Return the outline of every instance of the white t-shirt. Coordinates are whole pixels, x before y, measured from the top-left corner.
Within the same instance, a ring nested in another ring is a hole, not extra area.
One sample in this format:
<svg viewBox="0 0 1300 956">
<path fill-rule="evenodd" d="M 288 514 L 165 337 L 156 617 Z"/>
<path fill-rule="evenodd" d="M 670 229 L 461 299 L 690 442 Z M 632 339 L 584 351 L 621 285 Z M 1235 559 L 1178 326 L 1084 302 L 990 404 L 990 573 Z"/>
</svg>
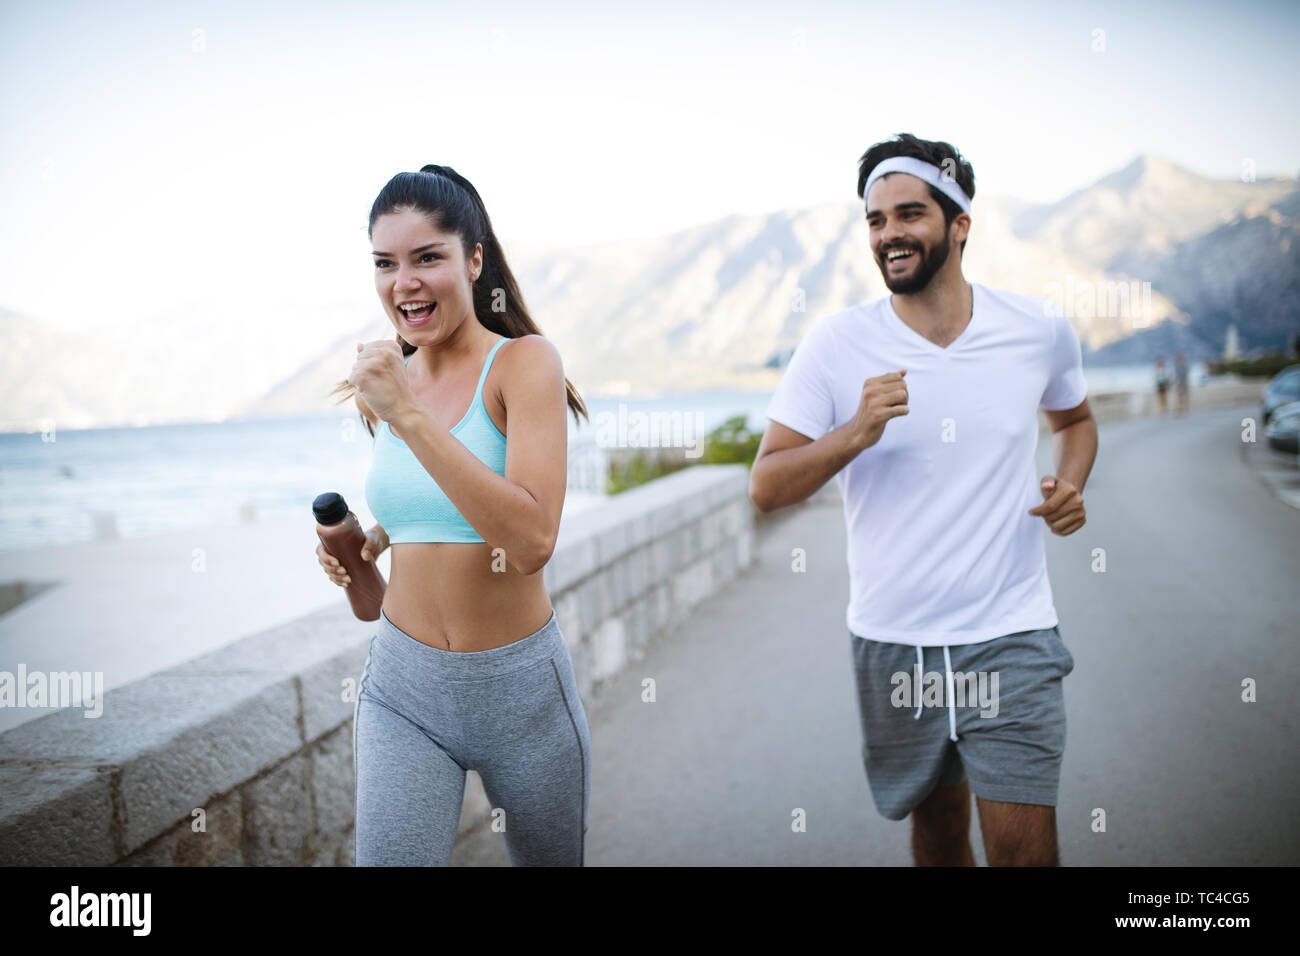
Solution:
<svg viewBox="0 0 1300 956">
<path fill-rule="evenodd" d="M 1050 532 L 1042 518 L 1026 513 L 1043 501 L 1035 466 L 1039 406 L 1052 410 L 1075 408 L 1087 396 L 1078 338 L 1067 317 L 1047 299 L 988 289 L 972 282 L 973 308 L 969 325 L 947 348 L 940 348 L 906 325 L 892 307 L 889 296 L 819 319 L 797 348 L 766 412 L 767 417 L 815 440 L 854 418 L 865 379 L 905 368 L 909 414 L 889 419 L 879 440 L 835 475 L 844 500 L 851 590 L 845 621 L 853 634 L 879 641 L 926 646 L 972 644 L 1019 631 L 1053 627 L 1058 621 L 1046 569 L 1043 536 Z"/>
</svg>

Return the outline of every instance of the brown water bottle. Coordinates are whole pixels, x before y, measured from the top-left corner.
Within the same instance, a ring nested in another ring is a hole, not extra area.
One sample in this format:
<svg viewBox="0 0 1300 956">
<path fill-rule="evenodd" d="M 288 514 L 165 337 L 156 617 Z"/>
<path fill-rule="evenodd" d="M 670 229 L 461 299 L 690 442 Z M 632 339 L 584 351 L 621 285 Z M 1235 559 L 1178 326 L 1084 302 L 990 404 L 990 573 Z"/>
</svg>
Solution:
<svg viewBox="0 0 1300 956">
<path fill-rule="evenodd" d="M 386 583 L 375 562 L 361 558 L 361 550 L 366 545 L 365 533 L 358 519 L 349 509 L 343 497 L 333 491 L 316 496 L 313 503 L 313 512 L 317 521 L 317 534 L 327 551 L 334 555 L 351 579 L 351 584 L 345 589 L 356 618 L 365 621 L 375 621 L 379 619 Z"/>
</svg>

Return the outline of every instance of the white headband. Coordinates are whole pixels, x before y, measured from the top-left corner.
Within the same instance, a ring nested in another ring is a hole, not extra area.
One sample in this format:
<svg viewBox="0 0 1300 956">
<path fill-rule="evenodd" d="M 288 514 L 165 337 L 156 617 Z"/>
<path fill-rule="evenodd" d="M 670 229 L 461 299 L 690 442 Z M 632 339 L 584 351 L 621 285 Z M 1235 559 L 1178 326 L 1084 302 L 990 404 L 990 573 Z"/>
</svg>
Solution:
<svg viewBox="0 0 1300 956">
<path fill-rule="evenodd" d="M 863 192 L 864 202 L 873 182 L 886 173 L 901 172 L 912 175 L 928 183 L 949 197 L 966 213 L 970 212 L 971 201 L 954 180 L 945 178 L 939 167 L 925 161 L 911 157 L 900 156 L 884 160 L 875 167 L 867 179 Z"/>
</svg>

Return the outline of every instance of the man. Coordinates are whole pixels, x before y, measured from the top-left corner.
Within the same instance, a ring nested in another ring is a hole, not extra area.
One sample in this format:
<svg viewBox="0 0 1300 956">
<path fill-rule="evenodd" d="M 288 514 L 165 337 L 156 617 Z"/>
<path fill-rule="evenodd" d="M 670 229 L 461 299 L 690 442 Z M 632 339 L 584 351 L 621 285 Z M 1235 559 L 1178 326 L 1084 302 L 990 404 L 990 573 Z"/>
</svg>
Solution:
<svg viewBox="0 0 1300 956">
<path fill-rule="evenodd" d="M 1075 665 L 1061 638 L 1045 563 L 1042 525 L 1069 536 L 1085 524 L 1082 490 L 1096 456 L 1096 427 L 1086 397 L 1078 339 L 1067 318 L 1043 300 L 966 283 L 960 271 L 974 191 L 974 170 L 949 144 L 902 135 L 871 147 L 860 160 L 858 185 L 875 260 L 892 295 L 820 319 L 798 347 L 766 412 L 770 420 L 751 473 L 749 496 L 764 513 L 803 500 L 835 475 L 844 499 L 851 592 L 846 615 L 855 667 L 866 774 L 877 808 L 888 819 L 913 818 L 913 855 L 918 865 L 973 865 L 969 828 L 971 788 L 975 791 L 988 862 L 993 865 L 1059 865 L 1054 814 L 1066 731 L 1062 681 Z M 1036 481 L 1037 407 L 1044 408 L 1054 438 L 1055 473 Z M 968 692 L 980 687 L 978 702 L 957 707 L 957 682 Z"/>
</svg>

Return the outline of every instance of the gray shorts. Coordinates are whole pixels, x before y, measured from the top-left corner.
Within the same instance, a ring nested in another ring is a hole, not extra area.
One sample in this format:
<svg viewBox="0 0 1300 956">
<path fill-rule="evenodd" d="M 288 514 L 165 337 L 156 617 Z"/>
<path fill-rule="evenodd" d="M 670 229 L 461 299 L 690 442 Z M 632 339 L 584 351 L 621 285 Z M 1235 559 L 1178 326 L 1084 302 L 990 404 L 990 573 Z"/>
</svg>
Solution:
<svg viewBox="0 0 1300 956">
<path fill-rule="evenodd" d="M 1066 729 L 1062 679 L 1074 669 L 1074 661 L 1056 627 L 1020 632 L 973 644 L 929 647 L 874 641 L 850 634 L 863 739 L 862 755 L 870 789 L 878 811 L 888 819 L 902 820 L 938 785 L 957 785 L 969 776 L 973 793 L 990 801 L 1056 806 Z"/>
</svg>

